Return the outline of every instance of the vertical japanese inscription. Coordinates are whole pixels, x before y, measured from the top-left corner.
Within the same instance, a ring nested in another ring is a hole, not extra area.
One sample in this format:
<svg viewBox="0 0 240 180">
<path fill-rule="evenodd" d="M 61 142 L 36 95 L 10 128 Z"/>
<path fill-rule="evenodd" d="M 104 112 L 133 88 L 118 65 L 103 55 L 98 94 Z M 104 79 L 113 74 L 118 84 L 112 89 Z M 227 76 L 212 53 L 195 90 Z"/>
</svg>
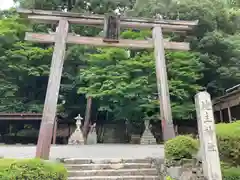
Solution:
<svg viewBox="0 0 240 180">
<path fill-rule="evenodd" d="M 222 176 L 221 173 L 219 156 L 216 137 L 215 130 L 215 126 L 213 113 L 211 100 L 210 95 L 206 92 L 199 92 L 195 97 L 196 110 L 197 114 L 198 124 L 198 129 L 200 137 L 200 142 L 202 150 L 203 162 L 203 169 L 205 177 L 209 180 L 222 180 Z"/>
<path fill-rule="evenodd" d="M 202 100 L 201 103 L 201 109 L 204 110 L 212 110 L 212 106 L 211 101 L 210 101 L 206 99 L 204 100 Z"/>
</svg>

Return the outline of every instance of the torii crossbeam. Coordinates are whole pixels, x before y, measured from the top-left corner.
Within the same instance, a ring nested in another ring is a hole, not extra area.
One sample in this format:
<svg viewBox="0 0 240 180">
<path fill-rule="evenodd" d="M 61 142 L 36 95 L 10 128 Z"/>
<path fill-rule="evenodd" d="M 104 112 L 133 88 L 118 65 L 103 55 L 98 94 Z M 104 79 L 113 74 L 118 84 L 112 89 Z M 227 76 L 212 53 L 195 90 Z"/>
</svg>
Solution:
<svg viewBox="0 0 240 180">
<path fill-rule="evenodd" d="M 56 111 L 61 78 L 65 55 L 66 48 L 66 44 L 80 44 L 98 46 L 119 47 L 143 49 L 149 49 L 154 48 L 155 52 L 158 95 L 159 95 L 161 117 L 164 140 L 172 139 L 175 135 L 173 124 L 169 93 L 167 74 L 164 49 L 178 50 L 182 50 L 186 51 L 190 49 L 188 43 L 184 42 L 170 42 L 163 39 L 163 32 L 173 32 L 182 33 L 191 29 L 198 24 L 198 21 L 161 20 L 124 18 L 122 16 L 118 21 L 121 28 L 128 28 L 149 29 L 153 28 L 152 35 L 152 40 L 135 40 L 117 39 L 117 41 L 105 41 L 104 39 L 95 37 L 84 37 L 68 33 L 69 29 L 69 23 L 74 24 L 79 24 L 91 26 L 106 26 L 106 17 L 99 15 L 87 16 L 76 13 L 51 11 L 33 10 L 18 10 L 19 13 L 23 15 L 27 15 L 27 18 L 38 23 L 58 23 L 58 27 L 55 33 L 51 34 L 27 33 L 25 39 L 32 42 L 49 43 L 55 43 L 51 65 L 49 78 L 43 113 L 38 142 L 37 147 L 36 157 L 47 159 L 49 158 L 51 139 Z"/>
</svg>

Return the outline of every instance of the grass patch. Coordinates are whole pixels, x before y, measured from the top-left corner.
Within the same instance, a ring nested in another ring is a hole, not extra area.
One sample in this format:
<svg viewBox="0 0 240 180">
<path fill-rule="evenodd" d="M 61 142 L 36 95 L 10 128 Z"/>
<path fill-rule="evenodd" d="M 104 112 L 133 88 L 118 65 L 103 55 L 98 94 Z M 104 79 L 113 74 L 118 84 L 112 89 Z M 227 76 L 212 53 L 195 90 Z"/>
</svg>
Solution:
<svg viewBox="0 0 240 180">
<path fill-rule="evenodd" d="M 236 121 L 232 123 L 221 123 L 216 125 L 216 132 L 218 136 L 224 136 L 239 137 L 240 135 L 240 120 L 238 121 Z"/>
<path fill-rule="evenodd" d="M 239 166 L 240 164 L 240 121 L 236 121 L 236 122 L 225 124 L 227 123 L 221 123 L 216 125 L 216 132 L 218 141 L 218 145 L 220 157 L 222 161 L 229 163 L 235 166 Z"/>
<path fill-rule="evenodd" d="M 0 159 L 0 179 L 3 180 L 14 180 L 18 179 L 31 180 L 40 180 L 44 179 L 49 180 L 55 179 L 53 180 L 67 180 L 67 171 L 63 165 L 63 164 L 59 163 L 49 162 L 43 161 L 39 159 L 23 159 L 19 160 L 13 159 Z"/>
<path fill-rule="evenodd" d="M 1 158 L 0 161 L 0 171 L 4 170 L 5 169 L 10 167 L 11 165 L 12 164 L 18 161 L 15 159 L 5 159 Z"/>
</svg>

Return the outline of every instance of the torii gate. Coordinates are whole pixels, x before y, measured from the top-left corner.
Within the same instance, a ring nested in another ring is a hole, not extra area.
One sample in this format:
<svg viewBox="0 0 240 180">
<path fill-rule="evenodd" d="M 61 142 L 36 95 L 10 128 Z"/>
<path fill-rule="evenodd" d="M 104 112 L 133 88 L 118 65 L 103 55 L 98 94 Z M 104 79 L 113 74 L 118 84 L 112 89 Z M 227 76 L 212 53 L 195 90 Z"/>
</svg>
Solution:
<svg viewBox="0 0 240 180">
<path fill-rule="evenodd" d="M 45 159 L 49 158 L 50 147 L 55 115 L 56 113 L 60 84 L 66 49 L 66 44 L 76 44 L 113 47 L 148 49 L 154 48 L 155 52 L 156 66 L 157 83 L 161 117 L 164 140 L 167 140 L 175 137 L 170 101 L 164 48 L 174 50 L 189 50 L 189 43 L 183 42 L 170 42 L 163 39 L 163 32 L 174 32 L 181 33 L 193 29 L 198 23 L 198 21 L 161 20 L 145 19 L 132 19 L 121 17 L 95 15 L 91 16 L 87 16 L 76 13 L 51 11 L 35 10 L 26 10 L 22 9 L 17 11 L 21 14 L 25 14 L 29 19 L 39 23 L 58 23 L 58 28 L 54 34 L 26 33 L 25 40 L 43 43 L 55 43 L 52 59 L 48 84 L 43 112 L 42 122 L 41 124 L 37 146 L 36 157 Z M 85 37 L 74 35 L 68 33 L 69 27 L 69 23 L 86 25 L 91 26 L 104 26 L 105 34 L 105 38 L 93 37 Z M 119 39 L 120 28 L 128 28 L 149 29 L 153 28 L 152 35 L 153 36 L 152 40 L 133 40 Z"/>
</svg>

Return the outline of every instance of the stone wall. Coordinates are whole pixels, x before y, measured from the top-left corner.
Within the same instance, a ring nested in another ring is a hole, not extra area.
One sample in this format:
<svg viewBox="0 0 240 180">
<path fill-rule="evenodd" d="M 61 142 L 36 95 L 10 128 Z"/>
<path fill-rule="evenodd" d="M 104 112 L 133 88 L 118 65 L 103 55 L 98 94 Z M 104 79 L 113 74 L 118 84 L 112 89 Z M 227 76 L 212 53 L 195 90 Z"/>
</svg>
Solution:
<svg viewBox="0 0 240 180">
<path fill-rule="evenodd" d="M 162 160 L 155 159 L 154 162 L 157 168 L 160 179 L 161 180 L 170 180 L 206 180 L 203 176 L 203 174 L 200 162 L 196 160 L 192 160 L 184 159 L 180 161 L 175 161 L 162 163 Z M 167 179 L 165 178 L 168 177 Z"/>
<path fill-rule="evenodd" d="M 98 125 L 96 129 L 97 129 L 98 141 L 100 143 L 127 143 L 140 144 L 140 139 L 144 130 L 144 128 L 134 128 L 138 130 L 138 131 L 134 130 L 133 126 L 130 133 L 124 124 L 118 123 L 115 124 L 105 124 L 101 126 Z M 67 144 L 69 136 L 75 131 L 77 125 L 73 124 L 68 124 L 60 123 L 58 124 L 57 135 L 57 144 Z M 31 143 L 36 144 L 37 142 L 37 136 L 28 135 L 23 137 L 21 136 L 9 136 L 5 135 L 4 137 L 0 136 L 0 143 L 11 144 L 19 143 L 26 144 Z M 157 143 L 161 143 L 162 141 L 162 135 L 161 124 L 157 122 L 153 123 L 151 131 L 156 139 Z M 195 127 L 186 126 L 182 125 L 183 126 L 178 126 L 177 131 L 178 129 L 178 134 L 196 134 L 197 131 Z M 130 134 L 133 132 L 138 132 L 134 134 Z M 38 135 L 38 130 L 36 130 L 36 131 Z M 21 130 L 24 131 L 26 130 Z"/>
<path fill-rule="evenodd" d="M 97 127 L 98 142 L 105 143 L 127 143 L 128 141 L 126 132 L 126 128 L 124 124 L 106 124 L 100 127 Z"/>
</svg>

